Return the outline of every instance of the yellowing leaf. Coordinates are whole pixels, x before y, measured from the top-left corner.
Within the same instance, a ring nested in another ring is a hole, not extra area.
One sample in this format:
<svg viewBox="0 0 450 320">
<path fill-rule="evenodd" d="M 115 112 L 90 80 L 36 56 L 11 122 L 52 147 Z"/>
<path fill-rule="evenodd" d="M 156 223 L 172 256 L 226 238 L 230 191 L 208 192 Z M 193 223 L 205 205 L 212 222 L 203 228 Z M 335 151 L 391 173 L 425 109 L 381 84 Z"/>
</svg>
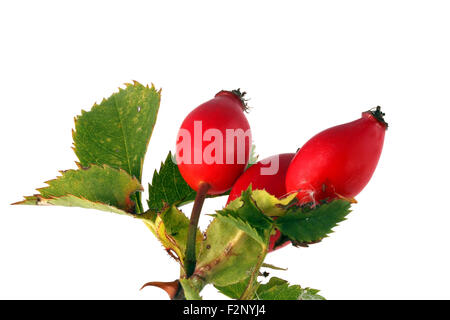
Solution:
<svg viewBox="0 0 450 320">
<path fill-rule="evenodd" d="M 185 254 L 187 237 L 190 220 L 178 209 L 174 206 L 171 206 L 164 209 L 161 213 L 157 214 L 154 224 L 147 223 L 147 225 L 154 233 L 169 253 L 176 255 L 176 260 L 183 266 Z M 198 229 L 197 238 L 197 242 L 200 243 L 203 239 L 200 231 Z M 196 246 L 198 253 L 200 245 Z"/>
<path fill-rule="evenodd" d="M 142 187 L 138 181 L 123 170 L 119 170 L 106 166 L 93 166 L 87 169 L 83 169 L 63 171 L 61 176 L 56 179 L 47 182 L 48 186 L 37 190 L 41 193 L 36 195 L 25 197 L 25 200 L 15 204 L 36 205 L 50 205 L 75 206 L 119 213 L 133 213 L 135 208 L 135 203 L 131 200 L 131 196 L 138 191 L 142 191 Z"/>
</svg>

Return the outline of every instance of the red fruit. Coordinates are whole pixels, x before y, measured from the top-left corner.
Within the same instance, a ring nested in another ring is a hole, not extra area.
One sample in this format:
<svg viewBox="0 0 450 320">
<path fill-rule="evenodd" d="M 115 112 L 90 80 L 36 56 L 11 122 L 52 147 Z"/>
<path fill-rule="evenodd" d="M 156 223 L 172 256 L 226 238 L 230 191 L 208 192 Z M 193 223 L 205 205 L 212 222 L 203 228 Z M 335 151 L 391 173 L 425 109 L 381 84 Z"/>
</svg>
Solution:
<svg viewBox="0 0 450 320">
<path fill-rule="evenodd" d="M 241 93 L 238 89 L 233 91 L 222 91 L 216 94 L 214 98 L 202 104 L 192 111 L 184 120 L 178 133 L 176 158 L 179 170 L 184 179 L 197 192 L 200 184 L 205 183 L 209 184 L 207 194 L 220 194 L 231 188 L 233 184 L 246 168 L 249 158 L 251 147 L 251 133 L 249 124 L 244 114 L 246 107 L 243 97 L 245 93 Z"/>
<path fill-rule="evenodd" d="M 243 173 L 235 183 L 231 191 L 227 201 L 227 204 L 233 200 L 241 196 L 242 191 L 246 190 L 252 184 L 252 190 L 265 190 L 269 193 L 279 198 L 286 195 L 285 179 L 287 170 L 291 161 L 295 155 L 294 153 L 285 153 L 270 157 L 258 162 L 250 167 L 248 170 Z M 276 234 L 270 237 L 269 252 L 287 245 L 289 241 L 279 245 L 275 249 L 275 244 L 281 236 L 281 234 L 277 229 Z M 275 163 L 278 163 L 278 170 L 272 174 L 268 174 L 269 168 L 273 168 Z"/>
<path fill-rule="evenodd" d="M 368 183 L 374 172 L 381 154 L 386 130 L 388 126 L 383 117 L 383 114 L 378 106 L 375 111 L 363 112 L 361 118 L 355 121 L 333 127 L 323 131 L 313 137 L 299 150 L 289 166 L 286 178 L 286 188 L 288 192 L 299 192 L 298 197 L 301 203 L 315 203 L 322 200 L 340 197 L 351 199 L 361 192 Z"/>
<path fill-rule="evenodd" d="M 252 190 L 265 190 L 269 193 L 279 198 L 286 195 L 285 179 L 287 170 L 291 161 L 295 155 L 294 153 L 284 153 L 267 158 L 256 163 L 243 173 L 235 183 L 232 188 L 228 197 L 227 204 L 231 201 L 241 196 L 242 191 L 246 190 L 252 184 Z M 268 168 L 277 161 L 278 163 L 278 170 L 272 174 L 265 174 L 264 170 L 268 171 Z"/>
</svg>

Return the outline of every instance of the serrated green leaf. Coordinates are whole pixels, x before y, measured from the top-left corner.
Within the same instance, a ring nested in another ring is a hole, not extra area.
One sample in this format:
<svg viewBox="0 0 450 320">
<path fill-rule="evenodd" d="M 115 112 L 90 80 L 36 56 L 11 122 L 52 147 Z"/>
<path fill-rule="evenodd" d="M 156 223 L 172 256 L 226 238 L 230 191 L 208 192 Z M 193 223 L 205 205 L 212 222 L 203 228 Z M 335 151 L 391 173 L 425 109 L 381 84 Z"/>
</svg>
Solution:
<svg viewBox="0 0 450 320">
<path fill-rule="evenodd" d="M 294 201 L 296 201 L 296 197 L 297 193 L 290 194 L 285 197 L 280 199 L 270 194 L 264 190 L 252 190 L 252 196 L 258 208 L 267 216 L 274 217 L 278 217 L 284 215 L 286 211 L 285 207 L 292 203 Z"/>
<path fill-rule="evenodd" d="M 256 229 L 267 230 L 272 228 L 273 220 L 264 215 L 259 208 L 253 198 L 253 193 L 250 185 L 247 190 L 243 191 L 240 197 L 231 202 L 223 209 L 217 211 L 217 215 L 227 216 L 231 216 L 246 222 Z"/>
<path fill-rule="evenodd" d="M 261 244 L 261 245 L 265 245 L 267 241 L 267 237 L 268 233 L 264 232 L 266 230 L 259 230 L 253 227 L 247 222 L 235 216 L 229 215 L 215 214 L 216 218 L 221 221 L 227 224 L 232 225 L 243 231 L 250 237 Z"/>
<path fill-rule="evenodd" d="M 155 211 L 159 211 L 166 205 L 173 205 L 177 206 L 195 200 L 196 193 L 185 181 L 181 175 L 177 166 L 172 157 L 172 153 L 170 151 L 165 161 L 161 165 L 159 172 L 155 171 L 150 185 L 149 183 L 149 194 L 148 205 L 150 210 Z"/>
<path fill-rule="evenodd" d="M 135 82 L 131 84 L 127 84 L 125 89 L 119 88 L 119 92 L 112 94 L 108 99 L 104 99 L 99 105 L 95 104 L 89 112 L 84 111 L 75 120 L 75 131 L 73 132 L 74 150 L 83 167 L 87 167 L 93 164 L 101 165 L 106 164 L 114 168 L 119 168 L 124 170 L 141 181 L 143 162 L 149 141 L 155 124 L 160 102 L 160 91 L 156 90 L 154 86 L 150 87 Z"/>
<path fill-rule="evenodd" d="M 243 191 L 241 196 L 228 204 L 224 209 L 218 211 L 214 216 L 223 221 L 238 228 L 258 242 L 263 246 L 267 244 L 274 221 L 263 214 L 253 199 L 253 194 L 250 186 L 247 190 Z"/>
<path fill-rule="evenodd" d="M 324 297 L 318 294 L 319 290 L 310 288 L 304 288 L 306 289 L 302 289 L 302 292 L 299 297 L 298 300 L 326 300 Z"/>
<path fill-rule="evenodd" d="M 272 277 L 267 284 L 256 283 L 256 291 L 253 299 L 256 300 L 326 300 L 318 294 L 319 290 L 308 288 L 302 288 L 298 285 L 291 285 L 286 281 L 276 277 Z M 223 294 L 233 299 L 240 299 L 248 284 L 249 278 L 247 278 L 239 282 L 226 286 L 215 286 L 217 290 Z"/>
<path fill-rule="evenodd" d="M 344 220 L 346 216 L 350 211 L 350 202 L 338 199 L 329 203 L 323 204 L 318 207 L 311 209 L 294 206 L 290 207 L 285 215 L 275 220 L 276 226 L 282 234 L 288 236 L 290 239 L 299 243 L 308 243 L 318 241 L 327 236 L 338 223 Z"/>
<path fill-rule="evenodd" d="M 324 300 L 324 298 L 316 294 L 320 291 L 313 289 L 307 288 L 303 289 L 298 285 L 291 285 L 286 281 L 282 279 L 276 277 L 272 277 L 267 284 L 261 284 L 258 288 L 255 296 L 257 300 Z"/>
<path fill-rule="evenodd" d="M 157 215 L 154 225 L 155 230 L 154 233 L 166 249 L 176 254 L 178 262 L 183 266 L 183 263 L 185 254 L 188 229 L 190 221 L 181 211 L 174 206 L 166 207 L 161 213 Z M 197 244 L 196 248 L 198 253 L 200 249 L 200 244 L 204 238 L 198 229 L 197 238 Z"/>
<path fill-rule="evenodd" d="M 233 284 L 226 286 L 215 286 L 216 289 L 223 294 L 233 299 L 239 299 L 246 288 L 250 279 L 248 278 Z"/>
<path fill-rule="evenodd" d="M 77 197 L 72 195 L 66 195 L 68 196 L 63 196 L 56 198 L 48 199 L 44 199 L 39 196 L 35 196 L 35 199 L 32 204 L 43 205 L 51 205 L 71 207 L 77 207 L 89 209 L 93 209 L 101 211 L 110 212 L 119 214 L 130 215 L 130 213 L 118 208 L 103 203 L 91 201 L 86 199 Z"/>
<path fill-rule="evenodd" d="M 294 285 L 290 286 L 288 282 L 276 277 L 272 277 L 268 283 L 260 285 L 256 293 L 256 300 L 298 300 L 302 290 L 299 285 Z"/>
<path fill-rule="evenodd" d="M 127 213 L 134 213 L 135 203 L 131 200 L 131 196 L 138 191 L 142 191 L 142 187 L 138 181 L 123 170 L 119 170 L 106 166 L 95 166 L 85 169 L 63 171 L 61 176 L 54 180 L 46 182 L 49 186 L 38 189 L 40 194 L 28 197 L 23 201 L 15 204 L 76 206 L 86 208 L 91 208 L 100 210 L 126 214 Z"/>
</svg>

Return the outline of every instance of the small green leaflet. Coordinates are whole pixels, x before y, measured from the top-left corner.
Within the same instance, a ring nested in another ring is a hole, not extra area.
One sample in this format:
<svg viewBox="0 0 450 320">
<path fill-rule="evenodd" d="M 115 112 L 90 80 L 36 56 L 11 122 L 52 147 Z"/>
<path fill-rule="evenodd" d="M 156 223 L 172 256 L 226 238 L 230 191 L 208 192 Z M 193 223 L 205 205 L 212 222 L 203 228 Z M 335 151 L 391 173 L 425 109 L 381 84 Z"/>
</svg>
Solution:
<svg viewBox="0 0 450 320">
<path fill-rule="evenodd" d="M 286 281 L 282 279 L 276 277 L 272 277 L 267 284 L 260 284 L 254 297 L 258 300 L 325 300 L 324 298 L 317 294 L 320 291 L 313 289 L 307 288 L 303 289 L 298 285 L 291 285 Z"/>
<path fill-rule="evenodd" d="M 282 234 L 299 243 L 308 243 L 318 241 L 322 239 L 332 232 L 332 229 L 340 222 L 344 220 L 348 213 L 350 213 L 350 202 L 338 199 L 329 203 L 323 204 L 313 209 L 295 206 L 288 207 L 286 215 L 276 219 L 275 224 Z"/>
<path fill-rule="evenodd" d="M 243 191 L 240 197 L 231 202 L 223 209 L 217 211 L 216 217 L 225 221 L 241 229 L 254 239 L 262 244 L 267 244 L 268 237 L 273 225 L 273 220 L 268 217 L 275 216 L 283 216 L 286 212 L 286 207 L 294 201 L 296 194 L 292 194 L 282 199 L 278 199 L 264 190 L 251 190 L 251 184 L 247 190 Z"/>
<path fill-rule="evenodd" d="M 150 185 L 149 183 L 149 194 L 148 205 L 150 210 L 157 212 L 161 210 L 166 205 L 173 205 L 177 206 L 195 200 L 196 192 L 184 181 L 174 160 L 171 152 L 170 151 L 165 161 L 161 165 L 159 172 L 155 171 Z"/>
<path fill-rule="evenodd" d="M 250 236 L 263 245 L 266 245 L 273 225 L 273 220 L 263 214 L 257 206 L 252 196 L 251 185 L 247 190 L 243 191 L 241 197 L 233 201 L 225 208 L 217 211 L 216 217 L 225 221 L 233 225 L 247 233 Z"/>
<path fill-rule="evenodd" d="M 238 217 L 231 215 L 226 216 L 226 215 L 217 214 L 215 218 L 222 222 L 233 226 L 243 231 L 246 235 L 250 237 L 259 243 L 263 246 L 266 246 L 268 237 L 269 234 L 265 230 L 257 229 L 244 220 L 243 220 Z"/>
<path fill-rule="evenodd" d="M 94 166 L 87 169 L 61 171 L 62 175 L 56 179 L 46 182 L 49 186 L 38 189 L 40 194 L 32 196 L 26 197 L 24 201 L 15 204 L 36 205 L 50 205 L 73 206 L 96 209 L 104 211 L 108 211 L 125 214 L 134 212 L 135 203 L 131 200 L 131 196 L 135 193 L 143 190 L 138 180 L 130 176 L 127 172 L 106 166 Z"/>
<path fill-rule="evenodd" d="M 159 215 L 158 213 L 153 225 L 148 225 L 165 248 L 171 253 L 176 254 L 178 263 L 182 264 L 184 260 L 185 254 L 188 229 L 190 221 L 181 211 L 174 206 L 170 206 L 165 208 Z M 197 237 L 197 245 L 196 247 L 198 253 L 201 241 L 202 242 L 203 238 L 200 230 L 198 230 Z M 149 220 L 145 221 L 149 224 Z"/>
<path fill-rule="evenodd" d="M 248 284 L 249 280 L 249 278 L 247 278 L 239 282 L 226 286 L 215 286 L 217 290 L 226 296 L 227 296 L 233 299 L 239 299 L 246 288 Z"/>
<path fill-rule="evenodd" d="M 320 290 L 315 289 L 311 288 L 304 288 L 306 289 L 302 289 L 302 291 L 298 299 L 299 300 L 326 300 L 323 296 L 319 295 Z"/>
<path fill-rule="evenodd" d="M 322 296 L 318 295 L 319 290 L 308 288 L 303 289 L 298 285 L 290 285 L 287 281 L 273 276 L 268 283 L 257 285 L 257 289 L 253 298 L 255 300 L 325 300 Z M 233 299 L 239 299 L 247 286 L 249 279 L 247 278 L 237 283 L 226 286 L 215 286 L 221 293 Z"/>
<path fill-rule="evenodd" d="M 264 190 L 252 190 L 252 197 L 255 202 L 257 207 L 267 216 L 274 217 L 283 216 L 286 212 L 286 207 L 290 204 L 297 201 L 296 198 L 297 193 L 290 194 L 283 198 L 278 198 L 270 194 Z"/>
</svg>

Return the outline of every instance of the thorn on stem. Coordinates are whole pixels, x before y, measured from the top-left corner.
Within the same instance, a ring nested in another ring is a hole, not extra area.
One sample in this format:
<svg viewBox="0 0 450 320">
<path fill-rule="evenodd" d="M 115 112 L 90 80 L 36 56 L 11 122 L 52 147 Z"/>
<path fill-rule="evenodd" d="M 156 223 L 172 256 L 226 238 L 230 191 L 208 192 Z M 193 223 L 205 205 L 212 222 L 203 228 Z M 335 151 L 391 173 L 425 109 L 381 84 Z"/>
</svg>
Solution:
<svg viewBox="0 0 450 320">
<path fill-rule="evenodd" d="M 141 290 L 145 288 L 145 287 L 152 286 L 157 287 L 163 290 L 169 295 L 170 299 L 173 299 L 177 293 L 179 289 L 180 285 L 178 280 L 174 280 L 176 281 L 168 282 L 149 282 L 143 285 L 140 289 Z"/>
</svg>

